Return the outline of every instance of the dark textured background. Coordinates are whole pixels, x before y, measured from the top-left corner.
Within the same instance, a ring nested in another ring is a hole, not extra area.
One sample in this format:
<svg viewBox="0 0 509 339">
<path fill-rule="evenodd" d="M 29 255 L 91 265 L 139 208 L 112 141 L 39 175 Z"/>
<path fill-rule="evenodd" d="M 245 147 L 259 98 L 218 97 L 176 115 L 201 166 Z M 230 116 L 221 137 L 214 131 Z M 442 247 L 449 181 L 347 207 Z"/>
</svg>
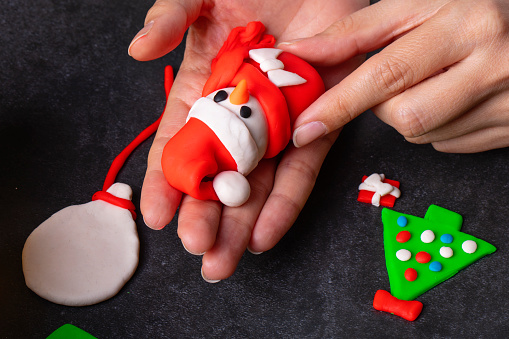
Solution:
<svg viewBox="0 0 509 339">
<path fill-rule="evenodd" d="M 147 229 L 140 216 L 137 221 L 141 245 L 141 256 L 138 271 L 116 297 L 94 306 L 76 308 L 57 305 L 40 298 L 25 286 L 21 265 L 21 252 L 25 241 L 32 230 L 54 213 L 69 205 L 86 203 L 101 187 L 111 161 L 141 130 L 158 118 L 164 106 L 163 69 L 167 63 L 177 67 L 182 57 L 182 47 L 160 60 L 142 63 L 127 56 L 127 45 L 140 28 L 152 1 L 2 0 L 0 6 L 0 228 L 0 338 L 44 338 L 63 324 L 71 323 L 99 338 L 205 338 L 216 337 L 255 338 L 428 337 L 500 337 L 509 332 L 508 267 L 509 148 L 471 155 L 441 154 L 429 147 L 410 144 L 392 129 L 367 112 L 346 127 L 326 160 L 314 191 L 294 227 L 273 250 L 258 256 L 246 253 L 233 277 L 218 284 L 207 284 L 200 276 L 201 259 L 186 253 L 176 234 L 176 220 L 160 232 Z M 395 210 L 423 217 L 429 204 L 436 204 L 464 215 L 463 230 L 498 246 L 498 251 L 472 265 L 456 276 L 418 298 L 426 307 L 414 323 L 372 309 L 372 300 L 377 289 L 389 289 L 383 253 L 381 209 L 356 202 L 357 188 L 362 176 L 374 172 L 385 173 L 387 177 L 402 182 L 402 196 L 396 203 Z M 134 152 L 117 179 L 132 186 L 137 207 L 150 144 L 149 140 Z"/>
</svg>

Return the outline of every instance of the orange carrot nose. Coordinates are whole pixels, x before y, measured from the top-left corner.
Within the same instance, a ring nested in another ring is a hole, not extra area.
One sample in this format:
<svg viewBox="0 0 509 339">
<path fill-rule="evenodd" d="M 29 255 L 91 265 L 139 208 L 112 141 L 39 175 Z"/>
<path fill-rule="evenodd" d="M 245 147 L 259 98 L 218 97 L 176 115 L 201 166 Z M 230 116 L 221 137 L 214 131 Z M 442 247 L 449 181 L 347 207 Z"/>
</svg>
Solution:
<svg viewBox="0 0 509 339">
<path fill-rule="evenodd" d="M 243 78 L 237 85 L 233 91 L 230 96 L 230 102 L 235 105 L 241 105 L 247 103 L 249 100 L 249 94 L 247 86 L 247 81 Z"/>
</svg>

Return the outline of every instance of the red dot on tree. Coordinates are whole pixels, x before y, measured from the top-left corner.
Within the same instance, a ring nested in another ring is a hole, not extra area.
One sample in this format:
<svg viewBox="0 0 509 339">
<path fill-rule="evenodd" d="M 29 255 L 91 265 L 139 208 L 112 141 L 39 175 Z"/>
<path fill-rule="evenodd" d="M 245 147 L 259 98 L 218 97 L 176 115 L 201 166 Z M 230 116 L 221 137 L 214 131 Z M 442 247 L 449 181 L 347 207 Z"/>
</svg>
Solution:
<svg viewBox="0 0 509 339">
<path fill-rule="evenodd" d="M 402 231 L 397 234 L 396 239 L 399 243 L 403 243 L 406 242 L 410 239 L 411 235 L 409 231 Z"/>
<path fill-rule="evenodd" d="M 418 252 L 415 257 L 417 262 L 422 263 L 422 264 L 427 263 L 431 260 L 431 256 L 429 253 L 421 251 L 422 252 Z"/>
<path fill-rule="evenodd" d="M 418 275 L 416 270 L 412 268 L 408 268 L 405 272 L 404 275 L 406 280 L 411 281 L 415 281 L 417 279 Z"/>
</svg>

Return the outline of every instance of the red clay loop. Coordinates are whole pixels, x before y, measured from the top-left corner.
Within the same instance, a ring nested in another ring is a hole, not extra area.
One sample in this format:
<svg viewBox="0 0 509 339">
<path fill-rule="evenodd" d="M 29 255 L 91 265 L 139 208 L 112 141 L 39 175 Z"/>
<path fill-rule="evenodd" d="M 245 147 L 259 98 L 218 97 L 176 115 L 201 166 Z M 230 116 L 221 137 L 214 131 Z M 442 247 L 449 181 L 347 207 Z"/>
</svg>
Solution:
<svg viewBox="0 0 509 339">
<path fill-rule="evenodd" d="M 105 191 L 98 191 L 93 195 L 92 200 L 93 201 L 97 200 L 101 200 L 109 203 L 116 206 L 120 207 L 124 209 L 128 209 L 131 213 L 134 221 L 135 220 L 137 216 L 135 210 L 135 206 L 131 200 L 121 198 L 117 197 L 110 193 Z"/>
<path fill-rule="evenodd" d="M 135 207 L 131 200 L 119 198 L 106 191 L 114 182 L 118 173 L 123 166 L 128 157 L 141 143 L 149 138 L 152 134 L 156 132 L 164 113 L 164 111 L 158 119 L 139 134 L 113 161 L 108 172 L 103 185 L 103 190 L 95 193 L 92 198 L 92 201 L 101 200 L 122 208 L 127 209 L 131 212 L 134 220 L 136 219 Z M 169 65 L 165 67 L 164 74 L 164 85 L 167 100 L 173 83 L 173 68 Z"/>
</svg>

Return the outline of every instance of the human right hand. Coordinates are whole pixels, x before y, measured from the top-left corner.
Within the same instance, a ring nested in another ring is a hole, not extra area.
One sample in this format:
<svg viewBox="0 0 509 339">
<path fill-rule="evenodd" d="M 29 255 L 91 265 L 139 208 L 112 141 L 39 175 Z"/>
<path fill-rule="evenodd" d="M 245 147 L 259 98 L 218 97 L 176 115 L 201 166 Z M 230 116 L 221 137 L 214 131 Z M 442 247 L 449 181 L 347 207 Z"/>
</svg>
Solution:
<svg viewBox="0 0 509 339">
<path fill-rule="evenodd" d="M 399 131 L 408 141 L 419 144 L 431 143 L 435 149 L 445 152 L 476 152 L 509 146 L 509 2 L 504 0 L 435 0 L 431 1 L 413 0 L 382 0 L 334 23 L 323 32 L 313 37 L 282 44 L 278 47 L 314 63 L 327 66 L 342 62 L 358 54 L 385 47 L 333 88 L 327 92 L 299 116 L 295 124 L 294 144 L 302 146 L 344 125 L 366 110 L 371 108 L 379 118 Z"/>
</svg>

